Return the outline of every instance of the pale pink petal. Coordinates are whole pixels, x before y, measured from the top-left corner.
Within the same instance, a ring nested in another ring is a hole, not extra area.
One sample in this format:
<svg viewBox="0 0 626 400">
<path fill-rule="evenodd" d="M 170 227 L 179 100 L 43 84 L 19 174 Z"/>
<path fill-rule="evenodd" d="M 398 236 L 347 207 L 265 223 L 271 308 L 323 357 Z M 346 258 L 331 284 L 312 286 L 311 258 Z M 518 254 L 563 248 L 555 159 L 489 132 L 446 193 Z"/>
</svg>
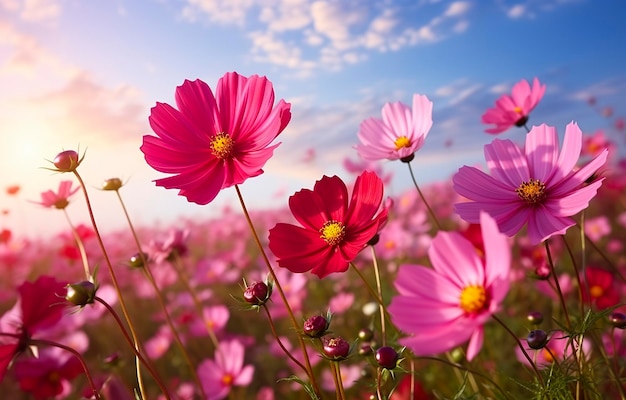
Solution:
<svg viewBox="0 0 626 400">
<path fill-rule="evenodd" d="M 482 327 L 478 327 L 472 334 L 466 351 L 466 358 L 469 362 L 476 356 L 482 347 L 484 335 L 484 331 Z"/>
<path fill-rule="evenodd" d="M 456 232 L 448 232 L 440 231 L 434 239 L 428 253 L 435 271 L 440 274 L 449 278 L 458 288 L 462 289 L 470 285 L 483 284 L 485 280 L 484 273 L 484 267 L 476 252 L 475 247 L 466 239 Z"/>
<path fill-rule="evenodd" d="M 530 179 L 530 173 L 526 159 L 518 146 L 509 140 L 494 139 L 490 144 L 484 146 L 484 152 L 489 170 L 493 178 L 504 183 L 510 187 L 517 188 L 521 183 Z"/>
<path fill-rule="evenodd" d="M 525 154 L 528 162 L 531 178 L 540 180 L 545 183 L 552 174 L 555 167 L 558 155 L 558 139 L 555 128 L 542 124 L 543 125 L 533 127 L 526 137 L 525 148 Z"/>
</svg>

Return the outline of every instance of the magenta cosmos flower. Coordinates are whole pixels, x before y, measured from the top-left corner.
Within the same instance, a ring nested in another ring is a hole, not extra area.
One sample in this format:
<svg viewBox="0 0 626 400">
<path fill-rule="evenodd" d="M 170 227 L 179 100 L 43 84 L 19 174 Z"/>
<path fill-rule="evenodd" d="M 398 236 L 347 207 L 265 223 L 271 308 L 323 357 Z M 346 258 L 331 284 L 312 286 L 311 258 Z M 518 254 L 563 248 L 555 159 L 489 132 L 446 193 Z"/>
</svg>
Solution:
<svg viewBox="0 0 626 400">
<path fill-rule="evenodd" d="M 144 135 L 141 149 L 148 164 L 158 171 L 175 175 L 155 181 L 158 186 L 179 189 L 179 194 L 198 204 L 207 204 L 215 198 L 221 189 L 243 183 L 247 178 L 257 176 L 263 173 L 262 167 L 271 156 L 278 145 L 268 146 L 283 130 L 291 119 L 290 104 L 281 99 L 274 107 L 274 93 L 272 84 L 267 78 L 254 75 L 248 78 L 233 72 L 224 75 L 218 82 L 215 96 L 207 84 L 200 80 L 186 81 L 176 89 L 175 99 L 178 109 L 163 103 L 158 103 L 151 111 L 149 122 L 157 136 Z"/>
<path fill-rule="evenodd" d="M 529 237 L 532 244 L 538 244 L 555 234 L 564 234 L 575 222 L 571 217 L 587 207 L 601 185 L 603 179 L 596 179 L 591 182 L 586 182 L 606 161 L 608 151 L 604 151 L 591 161 L 579 169 L 575 167 L 581 152 L 582 140 L 582 132 L 575 123 L 570 123 L 566 128 L 563 147 L 560 153 L 556 128 L 545 125 L 536 126 L 526 135 L 526 145 L 524 150 L 511 141 L 495 139 L 492 143 L 485 146 L 484 151 L 491 176 L 474 167 L 463 166 L 453 177 L 454 188 L 458 194 L 467 198 L 470 202 L 459 203 L 455 205 L 457 213 L 467 222 L 478 223 L 480 210 L 485 210 L 496 220 L 502 232 L 510 236 L 515 235 L 526 223 Z"/>
<path fill-rule="evenodd" d="M 79 190 L 79 187 L 72 189 L 72 181 L 68 180 L 64 180 L 59 183 L 59 186 L 57 192 L 50 190 L 41 193 L 41 201 L 36 203 L 48 208 L 65 209 L 69 204 L 69 198 Z"/>
<path fill-rule="evenodd" d="M 536 106 L 544 95 L 546 87 L 545 85 L 541 85 L 538 79 L 534 77 L 532 89 L 528 81 L 523 80 L 514 85 L 512 91 L 511 95 L 506 94 L 500 97 L 495 103 L 495 107 L 488 109 L 482 117 L 483 124 L 495 124 L 495 127 L 486 129 L 486 133 L 496 134 L 504 132 L 513 126 L 522 127 L 527 123 L 529 114 Z"/>
<path fill-rule="evenodd" d="M 278 260 L 278 265 L 296 273 L 310 271 L 321 278 L 333 272 L 343 272 L 348 269 L 349 264 L 376 234 L 381 226 L 386 222 L 388 209 L 381 206 L 383 198 L 383 182 L 375 173 L 365 171 L 357 178 L 350 202 L 348 202 L 348 191 L 343 181 L 336 176 L 330 177 L 325 176 L 316 183 L 313 190 L 303 189 L 290 197 L 289 206 L 295 218 L 303 227 L 279 222 L 269 233 L 269 247 Z"/>
<path fill-rule="evenodd" d="M 245 349 L 243 344 L 235 339 L 231 341 L 221 341 L 215 353 L 215 360 L 206 360 L 201 363 L 198 368 L 198 375 L 204 388 L 208 400 L 218 400 L 226 398 L 230 391 L 232 386 L 245 386 L 250 384 L 252 380 L 254 372 L 254 366 L 250 365 L 244 366 Z"/>
<path fill-rule="evenodd" d="M 361 144 L 354 146 L 361 157 L 367 160 L 380 160 L 384 159 L 395 160 L 410 157 L 423 146 L 426 137 L 432 125 L 432 113 L 433 103 L 424 95 L 414 94 L 413 99 L 413 105 L 410 107 L 400 102 L 386 103 L 382 110 L 382 120 L 377 118 L 369 118 L 361 123 L 358 135 Z"/>
<path fill-rule="evenodd" d="M 426 356 L 435 355 L 452 349 L 469 340 L 466 356 L 469 361 L 479 352 L 483 342 L 483 324 L 497 311 L 509 288 L 509 275 L 511 252 L 507 237 L 500 233 L 494 220 L 487 213 L 481 213 L 481 229 L 485 246 L 485 259 L 481 258 L 472 243 L 456 232 L 440 231 L 434 239 L 428 252 L 433 268 L 417 265 L 401 265 L 394 285 L 400 294 L 393 298 L 388 308 L 392 320 L 397 327 L 411 336 L 400 339 L 400 343 L 407 346 L 418 356 Z"/>
</svg>

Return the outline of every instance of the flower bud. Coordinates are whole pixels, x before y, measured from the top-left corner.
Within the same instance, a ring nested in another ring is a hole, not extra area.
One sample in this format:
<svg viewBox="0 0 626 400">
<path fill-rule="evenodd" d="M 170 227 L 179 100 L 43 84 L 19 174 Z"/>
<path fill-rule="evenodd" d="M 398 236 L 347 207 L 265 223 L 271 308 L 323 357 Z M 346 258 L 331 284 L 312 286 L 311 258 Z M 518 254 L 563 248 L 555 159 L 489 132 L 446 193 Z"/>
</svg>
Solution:
<svg viewBox="0 0 626 400">
<path fill-rule="evenodd" d="M 314 338 L 318 338 L 324 335 L 329 327 L 330 323 L 324 316 L 318 315 L 309 318 L 304 322 L 303 326 L 303 330 L 304 334 L 310 337 Z"/>
<path fill-rule="evenodd" d="M 368 342 L 372 340 L 374 336 L 374 334 L 372 330 L 368 328 L 363 328 L 358 332 L 358 336 L 361 341 L 363 341 Z"/>
<path fill-rule="evenodd" d="M 350 344 L 346 340 L 341 337 L 335 337 L 331 338 L 327 338 L 324 340 L 323 351 L 325 356 L 332 360 L 339 361 L 346 358 L 350 352 Z"/>
<path fill-rule="evenodd" d="M 89 281 L 82 281 L 77 283 L 67 285 L 66 300 L 75 305 L 83 307 L 88 304 L 93 304 L 96 294 L 97 286 L 93 283 Z"/>
<path fill-rule="evenodd" d="M 379 366 L 383 368 L 391 370 L 397 366 L 397 362 L 399 357 L 398 353 L 391 347 L 385 346 L 378 349 L 375 354 L 375 358 Z"/>
<path fill-rule="evenodd" d="M 626 314 L 619 312 L 613 312 L 609 317 L 609 321 L 613 327 L 620 329 L 625 329 L 626 327 Z"/>
<path fill-rule="evenodd" d="M 380 240 L 380 236 L 379 233 L 376 233 L 367 243 L 367 245 L 372 246 L 376 245 L 379 241 Z"/>
<path fill-rule="evenodd" d="M 551 271 L 549 267 L 546 263 L 542 263 L 542 264 L 538 266 L 535 270 L 535 272 L 537 279 L 543 280 L 547 280 L 550 276 L 551 275 Z"/>
<path fill-rule="evenodd" d="M 243 296 L 246 302 L 257 306 L 265 304 L 268 300 L 270 296 L 271 292 L 266 283 L 261 281 L 257 281 L 248 286 L 244 291 Z"/>
<path fill-rule="evenodd" d="M 528 322 L 529 322 L 533 325 L 540 325 L 543 321 L 543 315 L 541 312 L 537 311 L 533 311 L 533 312 L 528 313 L 527 318 Z"/>
<path fill-rule="evenodd" d="M 101 186 L 102 191 L 103 190 L 110 191 L 115 191 L 119 190 L 122 186 L 123 185 L 122 181 L 118 178 L 111 178 L 106 180 L 105 180 Z"/>
<path fill-rule="evenodd" d="M 131 256 L 129 260 L 128 265 L 133 268 L 143 268 L 144 266 L 144 262 L 147 262 L 149 256 L 145 253 L 143 253 L 143 257 L 141 253 L 136 253 L 135 255 Z"/>
<path fill-rule="evenodd" d="M 548 340 L 548 334 L 543 330 L 534 330 L 528 333 L 527 340 L 528 346 L 532 349 L 539 349 L 543 348 L 546 344 Z"/>
<path fill-rule="evenodd" d="M 364 356 L 369 355 L 373 351 L 371 343 L 364 343 L 359 347 L 358 354 Z"/>
<path fill-rule="evenodd" d="M 73 172 L 78 166 L 83 159 L 79 160 L 79 156 L 77 152 L 73 150 L 66 150 L 58 154 L 54 159 L 53 163 L 57 170 L 61 172 Z"/>
</svg>

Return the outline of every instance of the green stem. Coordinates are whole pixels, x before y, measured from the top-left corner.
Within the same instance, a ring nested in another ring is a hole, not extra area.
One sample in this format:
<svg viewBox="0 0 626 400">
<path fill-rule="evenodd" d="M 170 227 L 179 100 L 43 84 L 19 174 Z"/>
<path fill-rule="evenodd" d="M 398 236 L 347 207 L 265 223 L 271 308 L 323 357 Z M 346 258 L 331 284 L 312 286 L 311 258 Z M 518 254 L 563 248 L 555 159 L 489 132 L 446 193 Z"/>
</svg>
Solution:
<svg viewBox="0 0 626 400">
<path fill-rule="evenodd" d="M 140 346 L 136 331 L 131 319 L 126 305 L 114 270 L 96 223 L 87 189 L 85 184 L 77 170 L 72 170 L 78 180 L 84 194 L 88 212 L 96 237 L 104 257 L 114 287 L 125 319 L 129 327 L 135 348 L 140 353 Z M 145 393 L 145 389 L 141 371 L 139 359 L 136 357 L 135 361 L 137 378 L 139 388 L 142 398 L 146 398 Z"/>
<path fill-rule="evenodd" d="M 89 264 L 85 248 L 82 240 L 75 227 L 72 223 L 66 209 L 64 207 L 63 211 L 67 221 L 69 225 L 74 239 L 78 247 L 80 253 L 83 266 L 85 274 L 85 279 L 92 282 L 92 277 L 90 271 Z"/>
<path fill-rule="evenodd" d="M 407 162 L 407 163 L 413 183 L 417 190 L 420 196 L 430 215 L 438 229 L 438 230 L 442 230 L 442 227 L 436 215 L 430 206 L 421 190 L 418 185 L 410 162 Z"/>
<path fill-rule="evenodd" d="M 203 386 L 197 374 L 196 370 L 187 350 L 182 341 L 178 332 L 178 331 L 174 325 L 169 312 L 166 306 L 162 293 L 157 284 L 152 273 L 148 262 L 143 251 L 138 237 L 118 189 L 116 193 L 131 231 L 140 256 L 142 261 L 144 274 L 156 293 L 159 304 L 165 316 L 168 325 L 172 333 L 182 355 L 189 368 L 192 377 L 196 383 L 203 397 L 207 397 Z M 203 319 L 203 313 L 199 314 Z"/>
<path fill-rule="evenodd" d="M 113 317 L 120 328 L 124 337 L 130 346 L 135 355 L 143 364 L 150 373 L 155 380 L 160 389 L 166 398 L 166 399 L 170 399 L 170 397 L 167 389 L 161 378 L 150 363 L 138 352 L 133 343 L 132 339 L 129 335 L 124 325 L 119 316 L 111 306 L 105 301 L 99 297 L 95 296 L 94 300 L 102 304 Z"/>
<path fill-rule="evenodd" d="M 308 355 L 307 349 L 303 339 L 299 333 L 300 329 L 293 312 L 291 308 L 281 285 L 273 269 L 257 233 L 246 206 L 242 195 L 238 185 L 235 185 L 236 192 L 245 218 L 248 224 L 256 244 L 267 267 L 274 283 L 285 306 L 291 321 L 293 327 L 298 334 L 296 335 L 303 353 L 304 359 L 306 366 L 306 372 L 312 385 L 316 395 L 320 398 L 320 390 L 317 384 Z"/>
</svg>

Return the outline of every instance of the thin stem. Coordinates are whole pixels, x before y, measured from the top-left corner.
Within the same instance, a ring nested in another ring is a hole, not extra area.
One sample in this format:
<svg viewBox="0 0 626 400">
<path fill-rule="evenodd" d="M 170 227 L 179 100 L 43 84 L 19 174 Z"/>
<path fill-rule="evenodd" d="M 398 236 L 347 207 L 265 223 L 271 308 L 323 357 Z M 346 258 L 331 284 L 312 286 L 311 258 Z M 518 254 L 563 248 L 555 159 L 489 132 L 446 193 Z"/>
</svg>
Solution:
<svg viewBox="0 0 626 400">
<path fill-rule="evenodd" d="M 413 358 L 411 358 L 410 363 L 410 394 L 409 399 L 413 400 L 415 397 L 415 383 L 416 385 L 415 376 L 415 362 Z"/>
<path fill-rule="evenodd" d="M 140 353 L 140 346 L 138 338 L 119 286 L 118 281 L 111 262 L 96 223 L 87 189 L 85 184 L 77 170 L 72 170 L 78 180 L 84 194 L 86 203 L 92 226 L 94 230 L 98 242 L 106 262 L 113 285 L 116 291 L 121 308 L 126 321 L 129 327 L 135 349 Z M 145 390 L 139 361 L 137 357 L 135 360 L 137 379 L 142 398 L 145 398 Z"/>
<path fill-rule="evenodd" d="M 272 333 L 279 346 L 283 351 L 292 361 L 306 372 L 308 371 L 305 366 L 293 356 L 289 350 L 284 346 L 275 329 L 274 323 L 268 308 L 265 303 L 262 306 L 267 315 Z"/>
<path fill-rule="evenodd" d="M 379 310 L 381 322 L 381 328 L 382 346 L 387 346 L 386 333 L 386 312 L 382 292 L 381 282 L 380 275 L 379 267 L 374 246 L 370 246 L 371 251 L 376 282 L 377 287 L 378 297 L 380 299 L 379 306 Z"/>
<path fill-rule="evenodd" d="M 170 398 L 168 391 L 165 385 L 160 377 L 149 362 L 144 358 L 140 352 L 138 352 L 133 343 L 132 339 L 129 335 L 122 321 L 119 316 L 111 306 L 101 298 L 97 296 L 93 299 L 101 304 L 102 304 L 113 317 L 120 328 L 124 337 L 130 346 L 132 350 L 135 355 L 143 364 L 148 370 L 155 380 L 160 389 L 167 399 L 171 399 Z"/>
<path fill-rule="evenodd" d="M 345 389 L 343 383 L 343 379 L 341 373 L 340 367 L 340 363 L 335 361 L 334 363 L 336 368 L 335 367 L 335 372 L 337 376 L 337 381 L 341 398 L 342 399 L 346 399 Z"/>
<path fill-rule="evenodd" d="M 181 339 L 177 329 L 174 325 L 166 305 L 161 291 L 158 287 L 145 256 L 138 237 L 126 208 L 118 189 L 116 193 L 131 231 L 140 256 L 142 261 L 144 275 L 145 275 L 157 295 L 157 299 L 166 319 L 166 321 L 183 356 L 190 370 L 192 377 L 196 383 L 203 397 L 207 397 L 203 386 L 198 376 L 193 363 Z M 203 313 L 201 312 L 200 316 L 203 317 Z"/>
<path fill-rule="evenodd" d="M 331 373 L 333 377 L 335 387 L 336 397 L 337 400 L 342 400 L 340 388 L 340 384 L 337 377 L 336 370 L 336 363 L 332 361 L 330 361 Z"/>
<path fill-rule="evenodd" d="M 209 322 L 205 317 L 201 302 L 195 289 L 190 284 L 188 275 L 186 274 L 185 270 L 181 264 L 181 260 L 180 256 L 176 252 L 174 259 L 171 263 L 177 273 L 180 281 L 191 296 L 192 300 L 197 311 L 201 317 L 208 332 L 209 337 L 213 344 L 216 349 L 219 345 L 219 342 L 213 328 Z"/>
<path fill-rule="evenodd" d="M 381 299 L 371 286 L 364 275 L 363 274 L 353 263 L 350 263 L 350 265 L 354 271 L 358 274 L 361 279 L 365 284 L 366 287 L 372 296 L 376 301 L 379 305 L 382 305 L 383 303 Z"/>
<path fill-rule="evenodd" d="M 434 212 L 431 208 L 424 195 L 418 185 L 410 162 L 407 162 L 407 163 L 413 183 L 417 190 L 423 202 L 436 225 L 438 229 L 438 230 L 442 230 L 441 223 L 440 225 L 439 221 Z"/>
<path fill-rule="evenodd" d="M 568 329 L 571 329 L 571 323 L 568 311 L 566 306 L 565 301 L 556 272 L 554 264 L 549 247 L 548 240 L 544 240 L 544 244 L 551 272 L 551 274 L 553 277 L 555 285 L 561 306 L 563 310 L 567 325 Z"/>
<path fill-rule="evenodd" d="M 273 269 L 257 233 L 246 206 L 239 188 L 238 185 L 235 185 L 236 192 L 243 212 L 252 234 L 255 242 L 268 269 L 281 298 L 285 306 L 293 326 L 296 332 L 300 332 L 299 327 L 282 287 Z M 303 353 L 306 366 L 306 371 L 316 395 L 320 398 L 320 390 L 317 384 L 310 362 L 304 341 L 300 334 L 296 334 Z"/>
<path fill-rule="evenodd" d="M 453 367 L 459 369 L 466 371 L 487 381 L 493 385 L 506 399 L 512 399 L 496 382 L 486 375 L 460 364 L 452 362 L 442 359 L 434 357 L 426 356 L 420 356 L 418 357 L 414 357 L 414 359 L 418 359 L 434 361 L 440 362 Z"/>
<path fill-rule="evenodd" d="M 511 331 L 509 327 L 494 314 L 491 317 L 495 320 L 515 339 L 516 343 L 531 366 L 542 385 L 545 389 L 545 383 L 543 377 L 540 372 L 537 368 L 535 364 L 526 351 L 519 338 Z"/>
<path fill-rule="evenodd" d="M 69 352 L 73 354 L 79 361 L 84 371 L 90 386 L 92 390 L 92 393 L 97 400 L 101 400 L 102 398 L 97 388 L 96 387 L 90 372 L 87 366 L 85 361 L 80 353 L 74 349 L 70 347 L 63 344 L 42 339 L 32 339 L 28 341 L 31 344 L 41 344 L 45 345 L 59 348 Z"/>
<path fill-rule="evenodd" d="M 82 264 L 84 269 L 85 275 L 85 279 L 91 282 L 91 275 L 90 271 L 89 264 L 85 248 L 82 240 L 75 227 L 72 223 L 68 213 L 67 212 L 66 208 L 64 208 L 63 211 L 67 221 L 69 225 L 74 239 L 80 252 Z"/>
</svg>

